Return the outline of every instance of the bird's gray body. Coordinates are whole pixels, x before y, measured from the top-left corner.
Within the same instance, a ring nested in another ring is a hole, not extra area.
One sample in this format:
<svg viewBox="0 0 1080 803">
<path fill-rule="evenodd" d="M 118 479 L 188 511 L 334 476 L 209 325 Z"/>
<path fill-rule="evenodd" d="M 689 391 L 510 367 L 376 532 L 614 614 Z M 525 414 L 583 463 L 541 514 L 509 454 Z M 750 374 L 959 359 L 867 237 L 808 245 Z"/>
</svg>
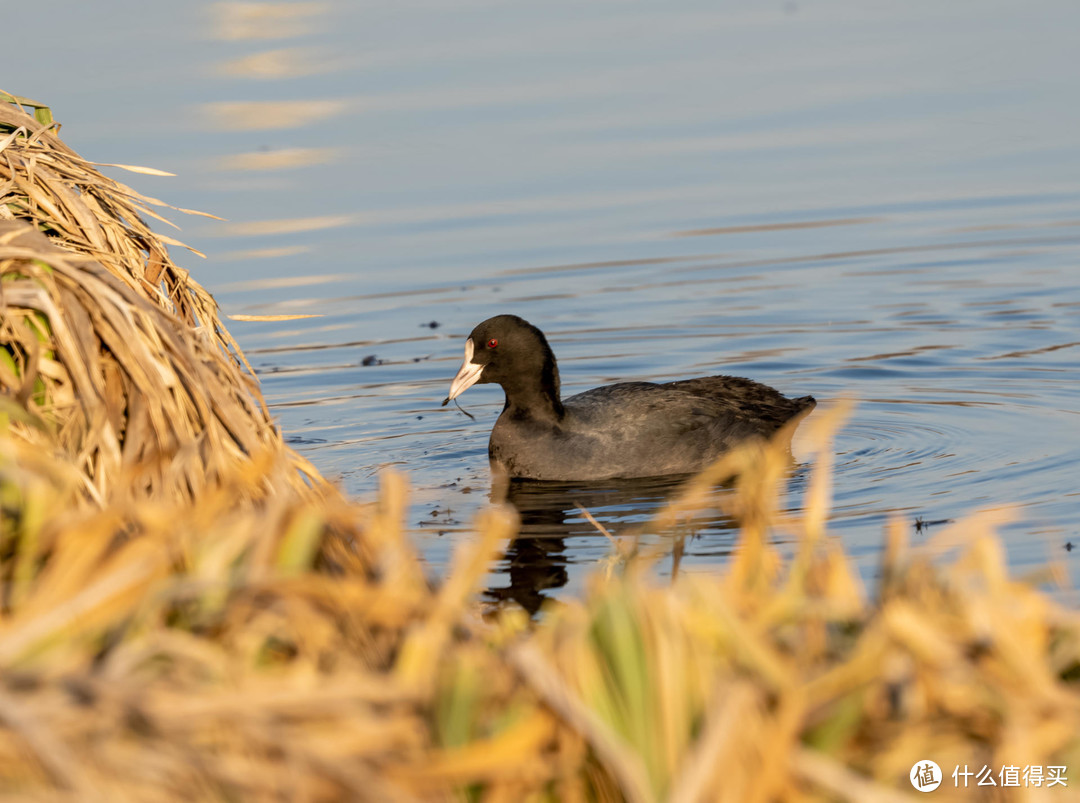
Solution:
<svg viewBox="0 0 1080 803">
<path fill-rule="evenodd" d="M 562 400 L 562 418 L 533 415 L 530 410 L 507 406 L 494 426 L 489 443 L 489 456 L 496 467 L 510 476 L 544 480 L 592 480 L 694 473 L 705 468 L 738 443 L 753 438 L 769 438 L 791 419 L 810 411 L 816 405 L 812 397 L 789 399 L 766 385 L 738 377 L 714 376 L 660 384 L 633 381 L 601 387 Z"/>
</svg>

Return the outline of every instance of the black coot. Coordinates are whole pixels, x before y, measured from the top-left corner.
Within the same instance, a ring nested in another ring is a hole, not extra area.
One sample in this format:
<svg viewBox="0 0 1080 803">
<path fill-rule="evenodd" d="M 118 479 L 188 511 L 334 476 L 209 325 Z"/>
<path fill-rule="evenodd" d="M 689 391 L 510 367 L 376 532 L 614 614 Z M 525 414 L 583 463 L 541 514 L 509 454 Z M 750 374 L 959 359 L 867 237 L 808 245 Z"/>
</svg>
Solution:
<svg viewBox="0 0 1080 803">
<path fill-rule="evenodd" d="M 505 406 L 494 427 L 489 442 L 489 456 L 495 467 L 513 478 L 572 481 L 690 473 L 702 470 L 735 444 L 750 437 L 768 437 L 793 418 L 808 413 L 817 404 L 811 395 L 791 400 L 766 385 L 738 377 L 713 376 L 666 383 L 628 382 L 604 386 L 561 400 L 557 361 L 542 332 L 516 315 L 499 315 L 477 325 L 466 341 L 464 363 L 454 379 L 444 405 L 476 383 L 499 383 L 505 392 Z"/>
</svg>

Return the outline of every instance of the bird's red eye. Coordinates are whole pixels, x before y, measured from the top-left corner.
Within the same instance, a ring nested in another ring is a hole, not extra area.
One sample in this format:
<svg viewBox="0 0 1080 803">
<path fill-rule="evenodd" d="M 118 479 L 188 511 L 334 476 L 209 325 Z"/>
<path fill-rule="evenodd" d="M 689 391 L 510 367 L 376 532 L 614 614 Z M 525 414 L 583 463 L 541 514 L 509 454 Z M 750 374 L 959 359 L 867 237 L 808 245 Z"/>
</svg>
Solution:
<svg viewBox="0 0 1080 803">
<path fill-rule="evenodd" d="M 492 349 L 496 348 L 498 344 L 498 340 L 492 337 L 487 343 L 487 348 Z"/>
</svg>

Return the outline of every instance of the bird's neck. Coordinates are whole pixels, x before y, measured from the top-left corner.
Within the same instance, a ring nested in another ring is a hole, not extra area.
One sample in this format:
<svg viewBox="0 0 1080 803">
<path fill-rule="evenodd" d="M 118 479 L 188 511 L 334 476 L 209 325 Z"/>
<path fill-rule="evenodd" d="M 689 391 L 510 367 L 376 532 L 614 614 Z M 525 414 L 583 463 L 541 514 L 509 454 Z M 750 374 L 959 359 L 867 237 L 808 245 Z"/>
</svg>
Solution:
<svg viewBox="0 0 1080 803">
<path fill-rule="evenodd" d="M 502 383 L 506 398 L 504 409 L 515 417 L 529 417 L 534 419 L 556 423 L 562 420 L 565 410 L 560 397 L 560 384 L 557 366 L 553 360 L 538 373 L 518 376 L 511 381 Z"/>
</svg>

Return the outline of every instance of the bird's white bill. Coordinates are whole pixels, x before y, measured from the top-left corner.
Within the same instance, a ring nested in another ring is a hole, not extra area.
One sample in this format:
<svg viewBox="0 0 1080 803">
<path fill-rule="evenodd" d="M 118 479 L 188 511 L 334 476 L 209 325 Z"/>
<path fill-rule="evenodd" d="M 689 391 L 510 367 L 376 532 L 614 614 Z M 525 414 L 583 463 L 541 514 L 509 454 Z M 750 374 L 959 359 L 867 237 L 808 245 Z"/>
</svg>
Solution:
<svg viewBox="0 0 1080 803">
<path fill-rule="evenodd" d="M 485 366 L 481 364 L 473 363 L 472 358 L 474 351 L 474 345 L 471 338 L 466 340 L 463 364 L 451 384 L 447 399 L 451 401 L 478 381 Z"/>
</svg>

